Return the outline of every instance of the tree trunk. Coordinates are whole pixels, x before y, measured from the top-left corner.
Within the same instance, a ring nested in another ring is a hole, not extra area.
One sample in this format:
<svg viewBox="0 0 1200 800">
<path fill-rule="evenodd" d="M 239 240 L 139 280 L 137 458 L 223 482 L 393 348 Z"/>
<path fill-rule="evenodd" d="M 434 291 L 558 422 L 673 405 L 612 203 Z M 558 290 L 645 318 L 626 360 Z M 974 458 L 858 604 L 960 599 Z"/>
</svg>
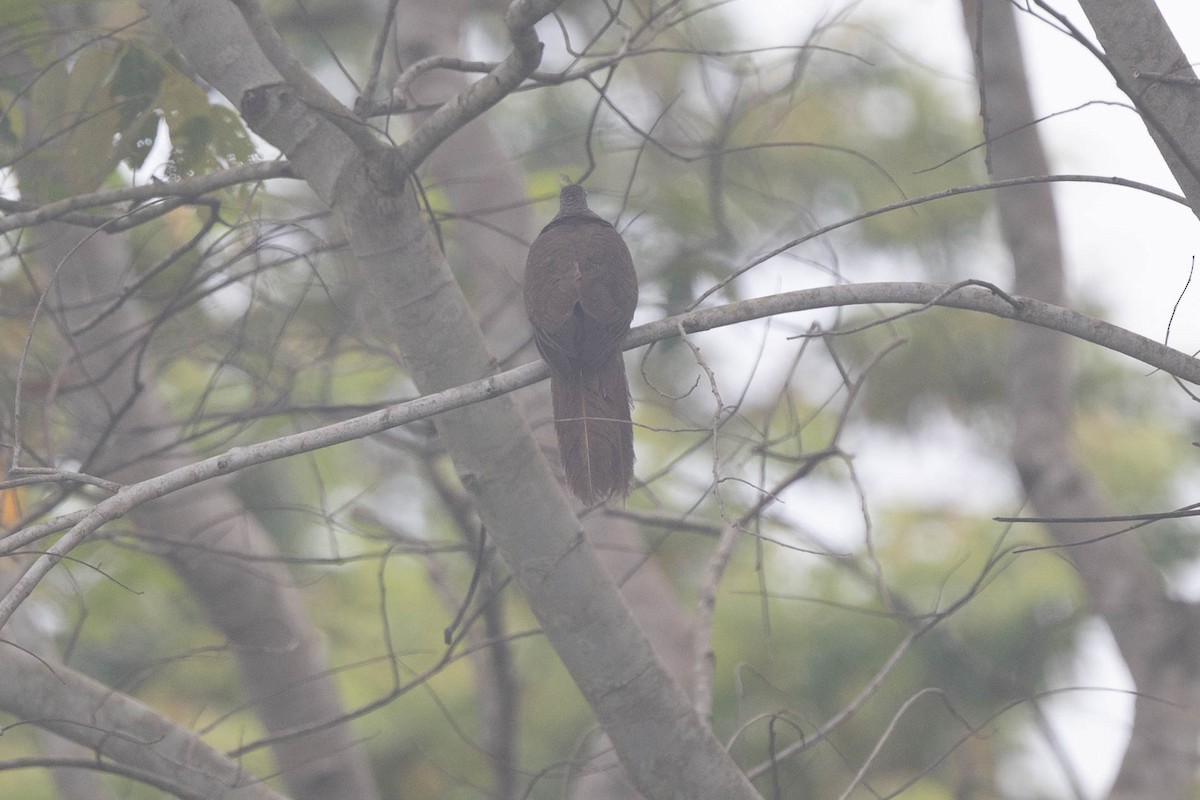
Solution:
<svg viewBox="0 0 1200 800">
<path fill-rule="evenodd" d="M 1200 106 L 1196 74 L 1157 6 L 1152 0 L 1082 0 L 1080 4 L 1092 25 L 1119 87 L 1134 103 L 1155 143 L 1195 213 L 1200 219 L 1200 141 L 1195 133 L 1200 127 Z"/>
</svg>

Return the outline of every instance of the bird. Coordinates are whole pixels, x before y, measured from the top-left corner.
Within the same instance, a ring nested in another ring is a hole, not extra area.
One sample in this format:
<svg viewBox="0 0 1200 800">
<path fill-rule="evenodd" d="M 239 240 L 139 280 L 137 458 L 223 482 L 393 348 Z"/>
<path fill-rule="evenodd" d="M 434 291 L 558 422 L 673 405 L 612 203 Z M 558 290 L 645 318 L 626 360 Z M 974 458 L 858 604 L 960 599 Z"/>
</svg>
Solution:
<svg viewBox="0 0 1200 800">
<path fill-rule="evenodd" d="M 637 275 L 628 246 L 612 224 L 589 209 L 585 189 L 573 182 L 561 187 L 558 211 L 530 246 L 525 272 L 524 301 L 538 351 L 550 369 L 553 410 L 560 457 L 568 488 L 586 506 L 628 494 L 634 465 L 630 398 L 621 345 L 630 327 L 638 299 Z"/>
</svg>

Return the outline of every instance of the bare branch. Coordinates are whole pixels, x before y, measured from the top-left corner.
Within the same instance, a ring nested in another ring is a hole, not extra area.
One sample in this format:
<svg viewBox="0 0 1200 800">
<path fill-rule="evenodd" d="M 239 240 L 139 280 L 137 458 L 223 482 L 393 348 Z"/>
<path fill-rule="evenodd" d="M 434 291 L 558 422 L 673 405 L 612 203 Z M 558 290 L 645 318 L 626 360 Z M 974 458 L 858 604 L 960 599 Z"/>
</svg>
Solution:
<svg viewBox="0 0 1200 800">
<path fill-rule="evenodd" d="M 134 700 L 60 664 L 51 665 L 10 649 L 0 657 L 0 706 L 24 720 L 35 720 L 40 726 L 94 749 L 98 758 L 109 757 L 129 768 L 112 768 L 185 797 L 228 798 L 267 800 L 285 800 L 280 794 L 244 770 L 244 766 L 211 748 L 198 736 Z"/>
<path fill-rule="evenodd" d="M 0 232 L 24 228 L 61 218 L 80 209 L 93 208 L 127 202 L 142 203 L 166 197 L 193 199 L 224 188 L 278 178 L 296 178 L 287 161 L 271 161 L 240 165 L 218 172 L 172 182 L 161 182 L 103 190 L 87 194 L 73 195 L 62 200 L 41 205 L 20 201 L 0 200 L 0 210 L 7 212 L 0 219 Z"/>
<path fill-rule="evenodd" d="M 402 172 L 411 172 L 432 153 L 435 148 L 456 131 L 498 103 L 534 71 L 541 61 L 543 46 L 534 31 L 535 22 L 553 12 L 563 0 L 513 0 L 506 15 L 506 25 L 514 48 L 512 53 L 485 77 L 472 84 L 454 99 L 437 110 L 397 149 L 394 157 Z"/>
<path fill-rule="evenodd" d="M 776 247 L 734 271 L 727 277 L 701 293 L 694 303 L 696 307 L 707 298 L 720 291 L 739 277 L 759 265 L 806 242 L 814 240 L 834 231 L 883 214 L 961 195 L 1044 183 L 1065 182 L 1100 183 L 1126 187 L 1146 192 L 1183 205 L 1189 205 L 1187 198 L 1148 184 L 1117 177 L 1085 175 L 1045 175 L 1010 178 L 957 187 L 881 206 L 821 227 Z"/>
<path fill-rule="evenodd" d="M 355 104 L 355 112 L 361 116 L 368 116 L 361 106 L 364 102 L 368 103 L 374 98 L 381 72 L 385 52 L 387 48 L 387 44 L 394 34 L 395 19 L 399 0 L 388 0 L 387 6 L 371 58 L 369 75 L 364 87 L 362 96 Z"/>
</svg>

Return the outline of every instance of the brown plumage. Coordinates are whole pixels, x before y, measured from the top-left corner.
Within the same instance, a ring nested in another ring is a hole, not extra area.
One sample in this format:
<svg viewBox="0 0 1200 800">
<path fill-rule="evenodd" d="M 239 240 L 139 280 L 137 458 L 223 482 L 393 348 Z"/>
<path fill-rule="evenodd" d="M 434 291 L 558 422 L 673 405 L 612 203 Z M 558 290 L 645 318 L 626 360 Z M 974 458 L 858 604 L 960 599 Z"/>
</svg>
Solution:
<svg viewBox="0 0 1200 800">
<path fill-rule="evenodd" d="M 568 185 L 560 191 L 560 210 L 532 244 L 526 266 L 524 296 L 527 313 L 534 330 L 537 348 L 550 367 L 556 431 L 567 484 L 580 501 L 590 503 L 628 494 L 634 459 L 629 393 L 620 344 L 629 329 L 638 298 L 637 277 L 627 245 L 611 224 L 588 209 L 584 189 L 578 185 Z"/>
</svg>

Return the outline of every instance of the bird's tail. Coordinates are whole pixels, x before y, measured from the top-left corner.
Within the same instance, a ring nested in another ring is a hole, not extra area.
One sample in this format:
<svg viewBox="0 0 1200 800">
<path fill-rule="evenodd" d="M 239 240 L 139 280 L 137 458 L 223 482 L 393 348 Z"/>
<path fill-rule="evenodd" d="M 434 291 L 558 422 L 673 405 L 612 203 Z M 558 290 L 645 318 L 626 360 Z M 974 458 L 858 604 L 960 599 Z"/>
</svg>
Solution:
<svg viewBox="0 0 1200 800">
<path fill-rule="evenodd" d="M 628 494 L 634 463 L 629 392 L 622 354 L 618 351 L 597 368 L 576 373 L 555 375 L 552 380 L 552 394 L 556 429 L 561 459 L 567 482 L 573 493 L 584 503 L 595 503 L 614 495 L 623 497 Z"/>
</svg>

